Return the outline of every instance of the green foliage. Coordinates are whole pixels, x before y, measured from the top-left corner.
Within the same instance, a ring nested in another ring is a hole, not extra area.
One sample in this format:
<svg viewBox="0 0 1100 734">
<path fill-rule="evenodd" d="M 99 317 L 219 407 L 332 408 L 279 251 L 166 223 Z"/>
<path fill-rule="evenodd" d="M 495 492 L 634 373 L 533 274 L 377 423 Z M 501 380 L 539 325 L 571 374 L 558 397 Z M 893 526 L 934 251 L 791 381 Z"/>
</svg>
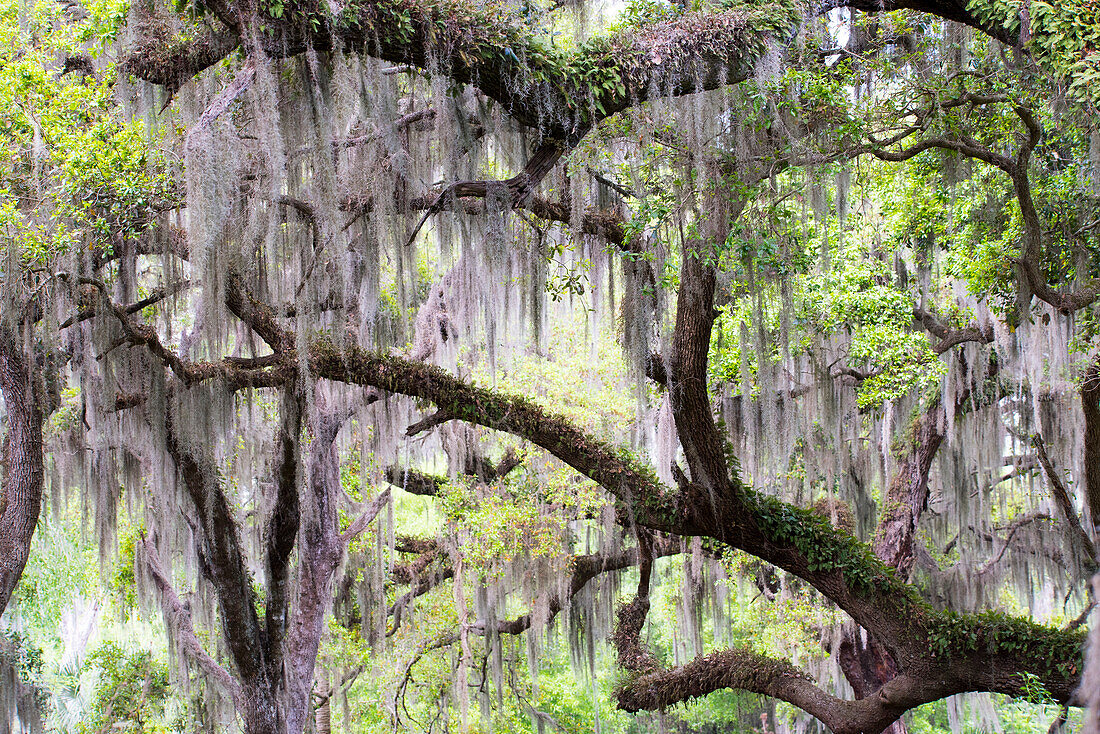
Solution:
<svg viewBox="0 0 1100 734">
<path fill-rule="evenodd" d="M 584 296 L 589 280 L 589 275 L 592 265 L 591 261 L 587 258 L 566 262 L 563 257 L 567 247 L 561 243 L 554 243 L 550 249 L 550 261 L 554 266 L 547 278 L 546 289 L 552 300 L 557 302 L 567 298 Z"/>
<path fill-rule="evenodd" d="M 46 697 L 45 691 L 38 685 L 42 677 L 44 666 L 44 650 L 36 645 L 27 635 L 19 631 L 0 627 L 0 663 L 10 666 L 24 685 L 35 686 L 39 707 L 44 706 Z"/>
<path fill-rule="evenodd" d="M 1044 676 L 1063 678 L 1078 674 L 1083 668 L 1082 658 L 1085 635 L 1084 630 L 1066 630 L 1038 624 L 1031 620 L 995 611 L 967 614 L 946 611 L 927 614 L 927 625 L 931 652 L 938 657 L 962 656 L 979 651 L 992 655 L 1000 654 L 1017 658 L 1033 670 L 1041 671 Z M 1020 691 L 1026 698 L 1035 695 L 1034 680 L 1024 676 L 1020 682 Z"/>
<path fill-rule="evenodd" d="M 63 611 L 71 599 L 93 595 L 98 585 L 99 575 L 97 567 L 98 553 L 92 542 L 84 534 L 81 525 L 79 501 L 75 497 L 69 505 L 60 509 L 58 519 L 41 523 L 35 535 L 33 548 L 22 576 L 13 596 L 26 629 L 40 644 L 52 646 L 59 644 L 58 633 Z"/>
<path fill-rule="evenodd" d="M 85 663 L 100 672 L 90 715 L 80 723 L 80 734 L 97 734 L 106 730 L 136 734 L 159 730 L 164 731 L 163 727 L 151 728 L 163 716 L 165 703 L 169 692 L 167 667 L 146 650 L 130 651 L 109 642 L 90 653 Z"/>
<path fill-rule="evenodd" d="M 539 505 L 520 495 L 480 491 L 476 495 L 466 483 L 446 484 L 441 494 L 441 510 L 452 523 L 459 537 L 468 538 L 462 555 L 486 575 L 497 575 L 509 566 L 514 559 L 521 557 L 536 558 L 561 555 L 561 521 L 554 513 L 544 513 Z"/>
<path fill-rule="evenodd" d="M 673 19 L 683 14 L 683 6 L 663 0 L 628 0 L 619 21 L 625 27 L 636 27 Z"/>
<path fill-rule="evenodd" d="M 1047 705 L 1056 704 L 1056 702 L 1036 674 L 1028 672 L 1018 674 L 1021 681 L 1020 688 L 1021 694 L 1020 698 L 1029 703 L 1041 705 Z"/>
<path fill-rule="evenodd" d="M 1100 27 L 1100 6 L 1093 0 L 1073 0 L 1069 2 L 1050 3 L 1042 1 L 1024 3 L 1020 0 L 969 0 L 967 8 L 985 22 L 1008 30 L 1011 34 L 1024 36 L 1029 50 L 1040 64 L 1062 77 L 1068 84 L 1068 92 L 1072 97 L 1094 107 L 1100 100 Z M 1021 21 L 1025 8 L 1028 25 L 1024 28 Z"/>
<path fill-rule="evenodd" d="M 94 69 L 94 59 L 119 33 L 129 5 L 122 0 L 95 0 L 82 20 L 72 20 L 58 3 L 5 0 L 0 6 L 0 237 L 27 261 L 42 261 L 75 248 L 98 248 L 105 252 L 111 243 L 135 236 L 146 228 L 158 200 L 167 195 L 167 181 L 159 155 L 151 151 L 142 121 L 128 121 L 115 99 L 113 67 Z M 84 58 L 85 69 L 62 74 L 66 58 Z"/>
<path fill-rule="evenodd" d="M 51 414 L 47 433 L 57 436 L 78 428 L 81 424 L 83 406 L 81 402 L 79 388 L 67 387 L 61 391 L 61 405 Z"/>
<path fill-rule="evenodd" d="M 124 617 L 136 609 L 135 543 L 139 533 L 131 530 L 122 535 L 120 539 L 117 559 L 110 577 L 109 589 Z"/>
</svg>

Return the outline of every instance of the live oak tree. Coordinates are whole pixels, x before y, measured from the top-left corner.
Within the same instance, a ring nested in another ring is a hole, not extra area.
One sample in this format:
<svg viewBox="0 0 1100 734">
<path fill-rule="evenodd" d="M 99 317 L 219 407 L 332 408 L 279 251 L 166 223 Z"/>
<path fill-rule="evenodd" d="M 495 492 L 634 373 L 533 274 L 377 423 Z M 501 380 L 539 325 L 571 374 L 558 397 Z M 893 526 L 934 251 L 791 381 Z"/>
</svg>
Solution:
<svg viewBox="0 0 1100 734">
<path fill-rule="evenodd" d="M 541 630 L 569 608 L 604 622 L 622 672 L 614 697 L 624 712 L 661 711 L 727 687 L 777 698 L 807 712 L 835 732 L 903 731 L 909 709 L 966 691 L 1031 697 L 1037 688 L 1062 705 L 1086 705 L 1094 726 L 1097 683 L 1082 685 L 1084 624 L 1100 506 L 1100 412 L 1096 400 L 1095 143 L 1090 144 L 1092 49 L 1087 32 L 1065 30 L 1093 10 L 1032 4 L 1024 16 L 996 4 L 854 3 L 843 40 L 816 9 L 787 4 L 635 5 L 622 22 L 590 37 L 561 31 L 583 8 L 442 0 L 342 4 L 205 2 L 179 9 L 134 5 L 114 66 L 86 54 L 84 37 L 33 62 L 50 94 L 13 114 L 6 281 L 0 352 L 6 416 L 0 604 L 16 585 L 41 502 L 50 383 L 80 386 L 51 450 L 57 487 L 83 484 L 107 548 L 121 497 L 141 528 L 134 559 L 140 590 L 160 608 L 176 655 L 234 709 L 219 716 L 253 733 L 321 729 L 340 678 L 315 669 L 330 611 L 378 650 L 417 623 L 420 600 L 449 586 L 455 623 L 409 655 L 392 707 L 395 726 L 415 665 L 432 651 L 456 649 L 451 702 L 466 725 L 471 687 L 504 689 L 502 636 L 528 635 L 533 659 Z M 698 597 L 685 619 L 685 661 L 661 660 L 645 639 L 661 559 L 683 555 L 684 572 L 705 596 L 747 554 L 763 595 L 799 594 L 846 620 L 820 637 L 852 692 L 751 644 L 716 650 L 703 643 Z M 633 387 L 634 415 L 602 420 L 521 381 L 573 304 L 583 304 L 592 334 L 615 330 Z M 448 518 L 438 537 L 406 537 L 393 522 L 395 494 L 432 496 Z M 595 602 L 590 589 L 630 568 L 637 585 L 625 603 Z M 105 100 L 45 125 L 41 110 L 88 93 Z M 37 220 L 57 228 L 38 251 L 22 238 Z M 108 148 L 88 165 L 75 153 L 92 144 Z M 1069 618 L 1064 628 L 1035 623 L 1034 616 Z M 40 32 L 73 22 L 48 15 Z"/>
<path fill-rule="evenodd" d="M 0 186 L 0 223 L 4 235 L 3 294 L 0 306 L 0 382 L 6 416 L 3 488 L 0 504 L 0 611 L 6 606 L 23 568 L 40 508 L 44 473 L 43 423 L 59 404 L 57 325 L 52 319 L 52 286 L 63 256 L 88 243 L 106 244 L 144 232 L 152 200 L 162 192 L 161 181 L 152 179 L 140 125 L 128 124 L 115 97 L 113 78 L 97 77 L 93 61 L 116 37 L 125 18 L 126 7 L 105 2 L 86 11 L 41 5 L 22 13 L 17 3 L 3 6 L 3 70 L 0 74 L 4 158 Z"/>
</svg>

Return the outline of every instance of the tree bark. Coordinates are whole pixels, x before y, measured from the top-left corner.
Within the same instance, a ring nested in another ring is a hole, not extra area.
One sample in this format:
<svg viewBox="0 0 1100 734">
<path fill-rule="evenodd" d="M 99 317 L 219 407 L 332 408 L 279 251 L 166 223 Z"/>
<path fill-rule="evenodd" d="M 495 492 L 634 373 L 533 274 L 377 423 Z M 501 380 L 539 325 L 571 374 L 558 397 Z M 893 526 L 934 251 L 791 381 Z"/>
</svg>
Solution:
<svg viewBox="0 0 1100 734">
<path fill-rule="evenodd" d="M 1085 460 L 1085 482 L 1088 518 L 1093 542 L 1100 536 L 1100 365 L 1093 364 L 1087 371 L 1080 390 L 1085 424 L 1084 448 Z"/>
<path fill-rule="evenodd" d="M 875 694 L 887 683 L 898 676 L 898 667 L 890 653 L 864 630 L 853 622 L 847 622 L 842 629 L 842 640 L 837 652 L 839 664 L 846 679 L 852 687 L 857 699 L 864 699 Z M 907 734 L 908 730 L 904 720 L 898 719 L 884 729 L 884 734 Z"/>
<path fill-rule="evenodd" d="M 669 388 L 674 419 L 692 479 L 710 493 L 712 502 L 729 501 L 729 474 L 723 450 L 723 444 L 714 421 L 708 393 L 707 370 L 711 337 L 715 316 L 714 302 L 716 278 L 714 266 L 704 263 L 707 253 L 685 246 L 678 297 Z"/>
<path fill-rule="evenodd" d="M 0 614 L 4 610 L 20 578 L 28 558 L 33 535 L 40 512 L 44 474 L 43 423 L 44 415 L 34 390 L 33 361 L 26 352 L 17 333 L 9 326 L 0 324 L 0 387 L 7 416 L 7 428 L 3 442 L 3 480 L 0 484 Z"/>
<path fill-rule="evenodd" d="M 314 436 L 309 463 L 308 499 L 312 506 L 299 533 L 299 568 L 298 591 L 285 652 L 287 674 L 282 683 L 285 689 L 288 734 L 301 734 L 311 713 L 310 698 L 319 643 L 324 630 L 324 617 L 331 605 L 333 576 L 344 550 L 344 545 L 339 533 L 336 503 L 340 489 L 339 464 L 335 441 L 345 416 L 325 414 L 313 419 Z"/>
<path fill-rule="evenodd" d="M 937 398 L 914 422 L 912 439 L 886 494 L 883 515 L 880 519 L 872 547 L 876 556 L 895 569 L 902 578 L 908 578 L 915 559 L 913 543 L 918 522 L 928 500 L 928 475 L 935 456 L 945 436 L 946 414 L 941 400 Z M 838 662 L 857 699 L 863 699 L 873 695 L 898 675 L 898 666 L 890 652 L 856 623 L 850 621 L 842 627 L 842 639 L 838 651 Z M 908 728 L 899 718 L 884 729 L 884 734 L 907 734 Z"/>
<path fill-rule="evenodd" d="M 267 634 L 258 616 L 255 596 L 240 540 L 240 530 L 220 482 L 211 451 L 194 452 L 185 438 L 177 434 L 172 414 L 178 409 L 178 405 L 168 407 L 165 414 L 166 448 L 196 509 L 200 567 L 204 576 L 213 586 L 217 596 L 222 631 L 237 673 L 242 702 L 238 710 L 245 734 L 282 734 L 284 724 L 276 696 L 277 682 L 268 663 Z"/>
<path fill-rule="evenodd" d="M 928 500 L 928 475 L 935 456 L 945 436 L 946 412 L 938 397 L 916 420 L 912 427 L 913 437 L 887 492 L 883 515 L 880 519 L 873 543 L 874 553 L 888 565 L 896 569 L 902 578 L 908 578 L 914 562 L 913 543 L 918 522 Z"/>
</svg>

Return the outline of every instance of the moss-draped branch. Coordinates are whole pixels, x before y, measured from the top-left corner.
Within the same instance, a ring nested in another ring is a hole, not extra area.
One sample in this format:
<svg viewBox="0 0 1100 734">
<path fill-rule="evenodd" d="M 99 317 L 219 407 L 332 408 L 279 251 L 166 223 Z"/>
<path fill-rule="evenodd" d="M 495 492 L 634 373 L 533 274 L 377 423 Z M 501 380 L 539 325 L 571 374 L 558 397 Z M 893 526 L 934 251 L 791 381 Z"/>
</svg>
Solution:
<svg viewBox="0 0 1100 734">
<path fill-rule="evenodd" d="M 453 0 L 358 0 L 345 6 L 337 17 L 330 14 L 323 3 L 307 2 L 288 3 L 275 18 L 262 4 L 219 2 L 203 4 L 227 25 L 222 32 L 192 40 L 180 39 L 167 43 L 155 24 L 149 24 L 123 61 L 123 69 L 137 77 L 175 90 L 187 76 L 199 73 L 241 47 L 274 58 L 292 57 L 308 50 L 353 52 L 444 74 L 457 83 L 472 84 L 501 105 L 513 119 L 563 143 L 575 144 L 601 119 L 649 99 L 713 89 L 747 79 L 772 38 L 786 39 L 794 32 L 800 17 L 792 3 L 781 2 L 693 13 L 592 40 L 570 53 L 555 47 L 547 33 L 507 8 L 488 5 L 481 7 Z"/>
</svg>

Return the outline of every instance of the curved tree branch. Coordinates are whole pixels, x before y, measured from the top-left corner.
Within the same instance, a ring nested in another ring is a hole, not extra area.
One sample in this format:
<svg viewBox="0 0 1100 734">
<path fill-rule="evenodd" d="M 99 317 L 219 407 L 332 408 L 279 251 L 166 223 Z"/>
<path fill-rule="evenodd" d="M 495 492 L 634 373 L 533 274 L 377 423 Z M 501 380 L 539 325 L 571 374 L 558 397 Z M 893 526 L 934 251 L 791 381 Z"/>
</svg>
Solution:
<svg viewBox="0 0 1100 734">
<path fill-rule="evenodd" d="M 355 1 L 345 6 L 338 17 L 330 17 L 320 3 L 281 18 L 263 17 L 259 34 L 246 43 L 272 58 L 287 58 L 307 51 L 355 50 L 392 63 L 424 69 L 445 69 L 454 82 L 475 85 L 519 123 L 539 130 L 544 136 L 574 146 L 600 119 L 655 97 L 677 96 L 736 83 L 749 78 L 770 34 L 762 20 L 771 11 L 770 26 L 792 34 L 797 20 L 779 7 L 771 8 L 758 18 L 742 10 L 686 14 L 679 18 L 638 28 L 614 37 L 606 47 L 584 47 L 570 56 L 554 50 L 520 17 L 476 10 L 455 0 L 386 0 L 379 2 Z M 189 43 L 178 42 L 166 53 L 145 36 L 123 62 L 123 70 L 174 91 L 186 79 L 227 56 L 240 41 L 229 34 Z M 231 26 L 246 27 L 251 5 L 225 0 L 205 4 Z M 601 68 L 612 83 L 594 87 L 586 76 L 588 68 Z"/>
</svg>

